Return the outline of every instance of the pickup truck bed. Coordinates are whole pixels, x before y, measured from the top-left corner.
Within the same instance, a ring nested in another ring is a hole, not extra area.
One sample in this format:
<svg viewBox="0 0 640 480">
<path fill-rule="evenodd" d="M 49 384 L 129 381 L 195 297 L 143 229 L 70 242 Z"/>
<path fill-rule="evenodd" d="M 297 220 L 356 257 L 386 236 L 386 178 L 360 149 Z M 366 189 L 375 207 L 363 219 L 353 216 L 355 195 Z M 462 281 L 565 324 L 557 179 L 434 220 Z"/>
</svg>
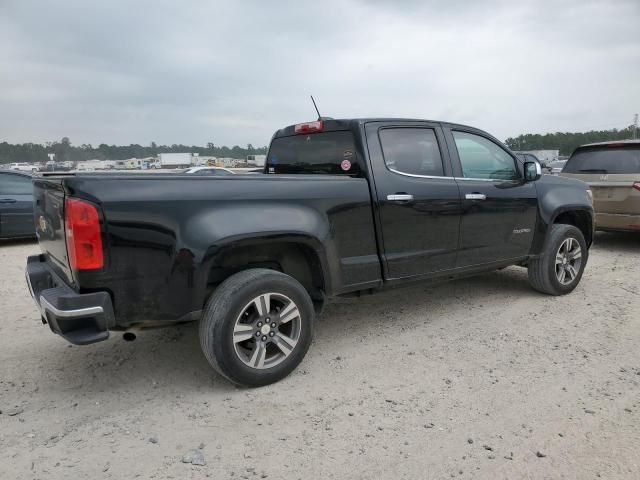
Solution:
<svg viewBox="0 0 640 480">
<path fill-rule="evenodd" d="M 51 329 L 73 343 L 90 343 L 106 339 L 110 331 L 201 319 L 204 352 L 214 367 L 239 384 L 264 384 L 282 377 L 296 365 L 297 350 L 277 342 L 286 326 L 268 320 L 295 305 L 299 316 L 286 325 L 308 347 L 307 328 L 326 297 L 383 288 L 415 281 L 451 279 L 515 264 L 529 266 L 533 287 L 551 294 L 568 293 L 579 283 L 593 233 L 593 211 L 586 186 L 582 182 L 547 176 L 540 178 L 539 165 L 519 162 L 510 151 L 490 135 L 471 127 L 423 120 L 357 119 L 353 120 L 324 120 L 284 128 L 274 134 L 263 174 L 216 177 L 179 174 L 73 174 L 40 176 L 34 179 L 34 216 L 42 254 L 28 259 L 27 276 L 34 297 Z M 299 301 L 279 292 L 268 292 L 266 305 L 249 302 L 240 314 L 229 307 L 245 286 L 250 277 L 254 285 L 280 285 Z M 229 321 L 246 328 L 238 314 L 252 319 L 254 337 L 214 346 L 228 334 L 206 329 Z M 551 247 L 558 256 L 566 236 L 573 236 L 577 242 L 560 267 L 547 258 Z M 210 308 L 212 302 L 225 303 L 227 310 Z M 563 271 L 573 281 L 564 285 L 559 279 Z M 242 362 L 227 364 L 234 351 Z M 568 258 L 579 248 L 582 260 Z M 302 319 L 307 301 L 313 308 Z"/>
<path fill-rule="evenodd" d="M 121 321 L 117 325 L 124 327 L 141 322 L 181 321 L 196 318 L 202 309 L 204 301 L 216 283 L 236 271 L 229 253 L 237 257 L 259 245 L 265 249 L 271 241 L 282 250 L 251 261 L 259 266 L 279 263 L 283 252 L 313 255 L 325 262 L 323 284 L 327 294 L 338 294 L 358 289 L 378 286 L 381 281 L 380 264 L 377 254 L 368 186 L 365 178 L 318 176 L 293 177 L 287 176 L 247 175 L 217 177 L 171 174 L 83 174 L 35 180 L 37 211 L 51 224 L 49 237 L 40 236 L 40 244 L 56 273 L 80 292 L 98 289 L 110 291 Z M 61 206 L 65 192 L 72 192 L 78 197 L 99 199 L 101 210 L 109 215 L 102 222 L 106 265 L 104 269 L 72 272 L 67 257 Z"/>
</svg>

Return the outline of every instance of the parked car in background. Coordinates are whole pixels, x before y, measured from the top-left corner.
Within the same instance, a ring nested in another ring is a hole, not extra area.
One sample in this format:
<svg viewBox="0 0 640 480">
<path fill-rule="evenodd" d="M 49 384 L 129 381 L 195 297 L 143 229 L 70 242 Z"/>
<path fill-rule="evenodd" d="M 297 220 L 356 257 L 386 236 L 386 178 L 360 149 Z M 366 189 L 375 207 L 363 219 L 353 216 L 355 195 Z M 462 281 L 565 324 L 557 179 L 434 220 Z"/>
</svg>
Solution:
<svg viewBox="0 0 640 480">
<path fill-rule="evenodd" d="M 28 163 L 11 163 L 8 165 L 8 169 L 11 170 L 27 172 L 37 172 L 39 168 L 35 166 Z"/>
<path fill-rule="evenodd" d="M 556 160 L 548 163 L 546 166 L 550 173 L 554 175 L 558 175 L 563 169 L 567 162 L 566 158 L 563 160 Z"/>
<path fill-rule="evenodd" d="M 570 157 L 560 175 L 565 177 L 576 178 L 584 181 L 589 185 L 593 193 L 594 208 L 596 213 L 596 229 L 604 230 L 640 231 L 640 140 L 629 140 L 597 143 L 585 145 L 576 149 Z"/>
<path fill-rule="evenodd" d="M 199 167 L 193 167 L 185 170 L 183 173 L 191 174 L 206 175 L 216 175 L 220 176 L 229 175 L 234 175 L 236 174 L 232 171 L 222 167 L 214 167 L 203 166 Z"/>
<path fill-rule="evenodd" d="M 56 171 L 60 172 L 69 171 L 70 169 L 67 162 L 61 162 L 47 161 L 45 164 L 39 171 L 46 172 L 52 172 Z"/>
<path fill-rule="evenodd" d="M 4 239 L 8 238 L 29 237 L 35 236 L 35 229 L 33 215 L 33 189 L 31 175 L 17 171 L 9 171 L 5 170 L 0 172 L 0 238 Z"/>
</svg>

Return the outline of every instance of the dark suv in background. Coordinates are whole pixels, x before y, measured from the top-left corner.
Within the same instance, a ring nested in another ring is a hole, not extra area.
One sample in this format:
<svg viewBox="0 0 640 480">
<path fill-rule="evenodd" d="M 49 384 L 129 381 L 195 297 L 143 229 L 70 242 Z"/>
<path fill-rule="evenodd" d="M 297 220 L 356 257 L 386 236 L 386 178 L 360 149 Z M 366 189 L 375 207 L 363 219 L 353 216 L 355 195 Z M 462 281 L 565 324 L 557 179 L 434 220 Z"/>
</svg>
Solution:
<svg viewBox="0 0 640 480">
<path fill-rule="evenodd" d="M 31 175 L 23 172 L 11 170 L 0 170 L 0 238 L 4 239 L 8 238 L 31 237 L 35 237 L 35 230 L 33 216 L 33 192 Z"/>
</svg>

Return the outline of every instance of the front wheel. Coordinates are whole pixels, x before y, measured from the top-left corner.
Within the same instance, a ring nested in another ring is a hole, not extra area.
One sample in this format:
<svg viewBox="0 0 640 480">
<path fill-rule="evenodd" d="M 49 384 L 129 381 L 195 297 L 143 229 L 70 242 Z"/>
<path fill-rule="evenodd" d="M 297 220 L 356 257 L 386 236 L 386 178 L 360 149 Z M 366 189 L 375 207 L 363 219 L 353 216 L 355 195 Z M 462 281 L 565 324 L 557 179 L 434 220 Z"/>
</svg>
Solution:
<svg viewBox="0 0 640 480">
<path fill-rule="evenodd" d="M 250 269 L 238 273 L 225 280 L 214 292 L 208 301 L 200 323 L 200 338 L 202 349 L 209 363 L 221 374 L 236 384 L 252 387 L 266 385 L 280 380 L 294 370 L 304 357 L 310 345 L 313 333 L 314 311 L 312 301 L 303 286 L 292 277 L 276 271 L 264 269 Z"/>
<path fill-rule="evenodd" d="M 540 292 L 555 295 L 561 295 L 569 293 L 578 285 L 584 271 L 588 258 L 588 250 L 582 232 L 573 225 L 559 224 L 554 224 L 549 231 L 543 254 L 539 257 L 530 261 L 528 268 L 528 275 L 531 286 Z"/>
</svg>

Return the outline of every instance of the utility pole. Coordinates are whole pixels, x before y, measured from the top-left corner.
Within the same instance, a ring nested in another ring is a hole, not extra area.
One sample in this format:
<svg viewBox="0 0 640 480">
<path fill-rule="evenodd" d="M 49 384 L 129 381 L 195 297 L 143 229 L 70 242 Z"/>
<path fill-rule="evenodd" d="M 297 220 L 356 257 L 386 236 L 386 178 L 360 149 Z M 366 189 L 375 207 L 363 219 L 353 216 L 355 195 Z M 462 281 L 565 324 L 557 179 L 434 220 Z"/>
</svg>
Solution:
<svg viewBox="0 0 640 480">
<path fill-rule="evenodd" d="M 639 116 L 637 112 L 634 116 L 634 121 L 633 138 L 634 140 L 638 138 L 638 126 Z"/>
</svg>

